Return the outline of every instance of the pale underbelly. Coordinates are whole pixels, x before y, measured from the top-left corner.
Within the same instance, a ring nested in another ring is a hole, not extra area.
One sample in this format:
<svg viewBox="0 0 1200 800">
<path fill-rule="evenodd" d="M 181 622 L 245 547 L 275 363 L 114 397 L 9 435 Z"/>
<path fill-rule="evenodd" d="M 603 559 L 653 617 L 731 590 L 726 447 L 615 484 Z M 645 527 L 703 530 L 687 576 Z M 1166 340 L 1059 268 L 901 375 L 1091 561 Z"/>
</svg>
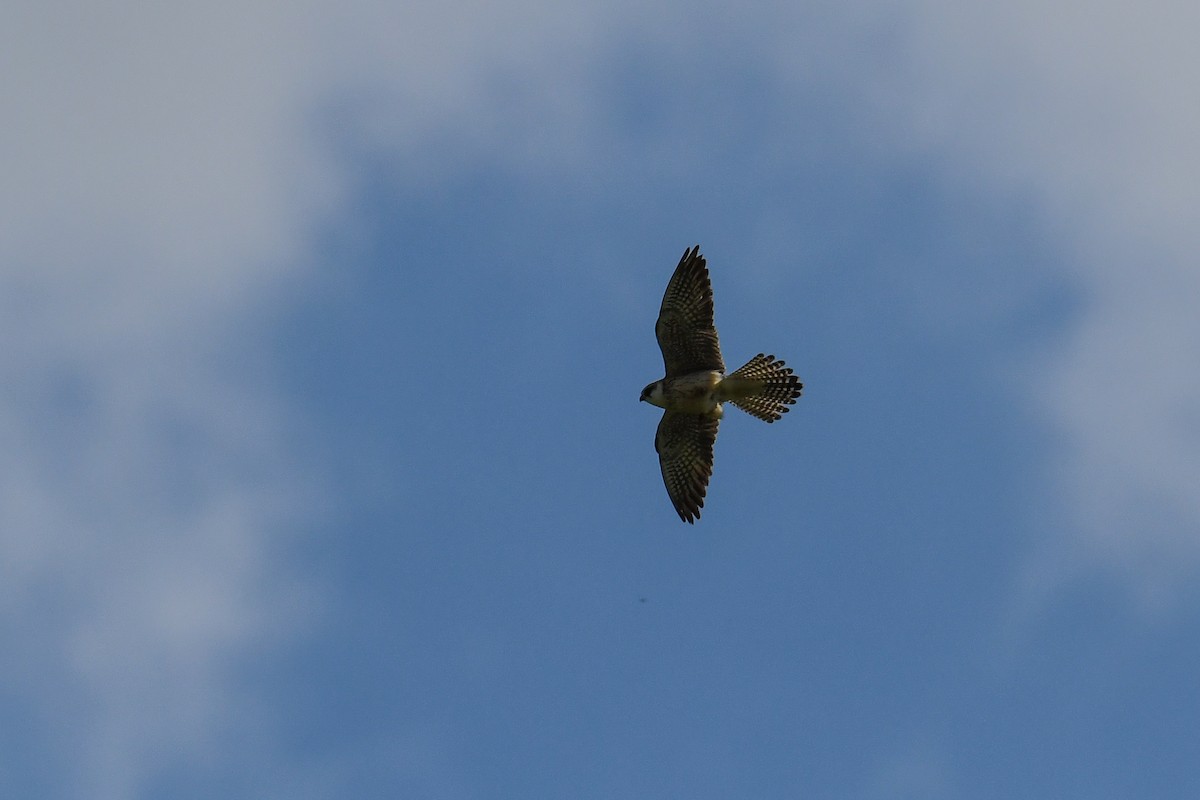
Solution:
<svg viewBox="0 0 1200 800">
<path fill-rule="evenodd" d="M 720 380 L 719 373 L 701 377 L 680 379 L 668 392 L 666 407 L 677 412 L 720 417 L 722 412 L 720 401 L 717 395 L 717 389 Z"/>
</svg>

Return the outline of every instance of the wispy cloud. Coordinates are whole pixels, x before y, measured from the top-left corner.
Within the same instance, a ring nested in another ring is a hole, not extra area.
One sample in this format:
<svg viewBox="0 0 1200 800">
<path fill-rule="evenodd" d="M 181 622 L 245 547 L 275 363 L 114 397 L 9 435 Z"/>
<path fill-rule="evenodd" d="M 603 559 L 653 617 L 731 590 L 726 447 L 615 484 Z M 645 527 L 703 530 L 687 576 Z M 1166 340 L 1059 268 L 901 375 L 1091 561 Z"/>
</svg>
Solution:
<svg viewBox="0 0 1200 800">
<path fill-rule="evenodd" d="M 1198 12 L 1177 3 L 1143 3 L 1134 19 L 1119 5 L 1013 3 L 987 8 L 927 0 L 898 8 L 858 4 L 816 14 L 765 6 L 741 9 L 722 26 L 682 5 L 579 8 L 543 2 L 426 4 L 225 3 L 140 10 L 136 22 L 90 4 L 19 4 L 0 31 L 0 148 L 10 154 L 0 195 L 0 436 L 0 612 L 11 660 L 4 675 L 37 696 L 72 698 L 42 704 L 46 730 L 64 738 L 63 778 L 97 797 L 131 797 L 164 761 L 203 752 L 236 711 L 238 689 L 228 669 L 291 624 L 292 589 L 271 563 L 279 538 L 312 501 L 291 445 L 294 429 L 287 403 L 254 377 L 255 346 L 239 337 L 307 275 L 310 226 L 343 197 L 342 179 L 319 139 L 323 125 L 348 124 L 347 137 L 391 153 L 410 175 L 432 175 L 449 164 L 430 143 L 454 137 L 454 150 L 558 169 L 604 156 L 608 145 L 594 81 L 613 44 L 651 36 L 665 60 L 722 42 L 771 74 L 780 93 L 824 85 L 862 99 L 880 151 L 923 150 L 965 185 L 1033 194 L 1075 258 L 1062 267 L 1086 301 L 1074 326 L 1030 373 L 1029 400 L 1062 436 L 1049 474 L 1074 525 L 1073 551 L 1148 586 L 1200 557 L 1200 491 L 1195 487 L 1200 385 L 1187 357 L 1200 341 L 1200 324 L 1188 301 L 1197 291 L 1200 112 L 1188 83 L 1199 65 L 1190 40 Z M 833 42 L 870 43 L 870 63 L 846 62 Z"/>
<path fill-rule="evenodd" d="M 1027 374 L 1028 398 L 1058 433 L 1048 477 L 1066 524 L 1054 557 L 1110 569 L 1148 599 L 1200 564 L 1200 380 L 1191 364 L 1200 340 L 1200 321 L 1191 302 L 1200 294 L 1200 224 L 1200 166 L 1192 146 L 1200 135 L 1200 114 L 1190 80 L 1200 60 L 1186 33 L 1200 23 L 1200 12 L 1185 4 L 1162 2 L 1139 7 L 1136 15 L 1120 4 L 1020 3 L 985 7 L 931 2 L 914 4 L 901 82 L 910 87 L 904 109 L 915 141 L 944 156 L 959 179 L 1035 197 L 1068 258 L 1061 270 L 1082 299 L 1078 316 L 1060 341 L 1046 348 Z"/>
<path fill-rule="evenodd" d="M 340 188 L 305 132 L 304 116 L 315 103 L 306 75 L 313 49 L 290 4 L 142 10 L 134 24 L 116 9 L 23 5 L 0 33 L 5 79 L 0 95 L 5 117 L 0 146 L 13 155 L 0 194 L 0 332 L 6 343 L 0 362 L 0 429 L 5 445 L 0 456 L 0 606 L 7 653 L 4 678 L 34 704 L 46 751 L 62 760 L 45 764 L 40 780 L 65 792 L 115 798 L 135 796 L 162 770 L 199 761 L 243 712 L 231 665 L 258 652 L 297 625 L 301 593 L 274 561 L 282 537 L 314 507 L 292 445 L 296 433 L 290 409 L 253 375 L 261 357 L 250 312 L 272 307 L 305 272 L 306 226 L 335 200 Z"/>
</svg>

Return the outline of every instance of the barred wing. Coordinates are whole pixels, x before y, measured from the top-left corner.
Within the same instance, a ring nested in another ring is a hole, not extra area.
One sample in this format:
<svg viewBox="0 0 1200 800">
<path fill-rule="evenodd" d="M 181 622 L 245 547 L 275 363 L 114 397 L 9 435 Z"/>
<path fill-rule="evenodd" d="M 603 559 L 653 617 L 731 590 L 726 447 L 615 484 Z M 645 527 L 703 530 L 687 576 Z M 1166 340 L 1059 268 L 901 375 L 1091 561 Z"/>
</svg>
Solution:
<svg viewBox="0 0 1200 800">
<path fill-rule="evenodd" d="M 713 467 L 713 451 L 719 423 L 718 418 L 665 411 L 657 430 L 655 444 L 666 489 L 677 512 L 684 521 L 692 523 L 699 518 Z"/>
<path fill-rule="evenodd" d="M 655 332 L 663 357 L 666 377 L 671 378 L 695 372 L 712 370 L 724 372 L 724 363 L 720 352 L 717 332 L 714 323 L 713 294 L 705 260 L 697 245 L 684 254 L 667 286 L 656 325 Z"/>
</svg>

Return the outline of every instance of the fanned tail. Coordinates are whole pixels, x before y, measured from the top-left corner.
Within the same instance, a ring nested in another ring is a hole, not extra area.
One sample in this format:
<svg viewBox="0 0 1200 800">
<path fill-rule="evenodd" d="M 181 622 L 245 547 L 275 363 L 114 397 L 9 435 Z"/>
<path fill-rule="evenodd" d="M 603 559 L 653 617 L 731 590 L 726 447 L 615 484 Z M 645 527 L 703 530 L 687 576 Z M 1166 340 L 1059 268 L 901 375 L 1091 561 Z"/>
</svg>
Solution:
<svg viewBox="0 0 1200 800">
<path fill-rule="evenodd" d="M 803 385 L 790 367 L 786 367 L 785 362 L 774 357 L 760 353 L 743 366 L 726 377 L 730 391 L 729 402 L 745 412 L 769 423 L 779 420 L 801 394 Z"/>
</svg>

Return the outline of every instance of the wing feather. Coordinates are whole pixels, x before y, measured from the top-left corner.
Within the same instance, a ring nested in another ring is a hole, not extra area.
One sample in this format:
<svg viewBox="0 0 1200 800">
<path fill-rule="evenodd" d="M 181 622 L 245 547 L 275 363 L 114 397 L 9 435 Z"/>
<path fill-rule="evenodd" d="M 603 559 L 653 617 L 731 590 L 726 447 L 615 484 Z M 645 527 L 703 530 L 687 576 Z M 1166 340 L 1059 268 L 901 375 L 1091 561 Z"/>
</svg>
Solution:
<svg viewBox="0 0 1200 800">
<path fill-rule="evenodd" d="M 692 524 L 699 516 L 713 468 L 713 451 L 719 423 L 719 418 L 665 411 L 656 433 L 655 444 L 666 489 L 677 512 L 684 521 Z"/>
<path fill-rule="evenodd" d="M 725 368 L 714 323 L 713 294 L 705 259 L 700 253 L 698 245 L 684 253 L 665 291 L 655 332 L 663 357 L 666 377 L 671 378 L 695 372 L 713 370 L 724 372 Z"/>
</svg>

